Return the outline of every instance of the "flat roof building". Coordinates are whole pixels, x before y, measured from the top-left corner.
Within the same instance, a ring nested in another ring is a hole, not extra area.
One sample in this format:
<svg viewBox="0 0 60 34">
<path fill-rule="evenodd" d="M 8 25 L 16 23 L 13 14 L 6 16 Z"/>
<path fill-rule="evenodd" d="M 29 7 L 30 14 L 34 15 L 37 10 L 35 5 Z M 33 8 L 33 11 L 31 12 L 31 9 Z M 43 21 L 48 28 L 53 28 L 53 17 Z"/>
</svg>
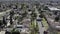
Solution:
<svg viewBox="0 0 60 34">
<path fill-rule="evenodd" d="M 60 11 L 60 9 L 59 9 L 55 7 L 49 7 L 47 8 L 51 11 Z"/>
</svg>

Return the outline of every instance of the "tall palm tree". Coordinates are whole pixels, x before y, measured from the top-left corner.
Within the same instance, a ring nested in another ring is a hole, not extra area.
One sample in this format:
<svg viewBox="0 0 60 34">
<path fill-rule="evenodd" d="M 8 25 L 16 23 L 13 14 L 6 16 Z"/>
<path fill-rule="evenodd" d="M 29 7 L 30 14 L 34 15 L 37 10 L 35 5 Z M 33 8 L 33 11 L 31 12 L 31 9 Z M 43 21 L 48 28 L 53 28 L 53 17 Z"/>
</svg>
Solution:
<svg viewBox="0 0 60 34">
<path fill-rule="evenodd" d="M 14 23 L 13 22 L 12 20 L 14 13 L 14 11 L 10 11 L 10 24 Z"/>
<path fill-rule="evenodd" d="M 7 23 L 5 17 L 3 15 L 3 24 L 6 25 L 7 25 Z"/>
<path fill-rule="evenodd" d="M 34 10 L 33 12 L 32 10 L 32 12 L 31 16 L 32 20 L 36 19 L 37 15 Z"/>
</svg>

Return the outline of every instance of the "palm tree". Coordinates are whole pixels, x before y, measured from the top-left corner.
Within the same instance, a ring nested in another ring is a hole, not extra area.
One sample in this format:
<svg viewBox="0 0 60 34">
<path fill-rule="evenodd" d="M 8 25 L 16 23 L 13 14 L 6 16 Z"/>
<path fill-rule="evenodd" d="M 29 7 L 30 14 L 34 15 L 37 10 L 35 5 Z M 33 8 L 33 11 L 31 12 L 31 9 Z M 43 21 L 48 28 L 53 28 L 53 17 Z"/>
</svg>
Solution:
<svg viewBox="0 0 60 34">
<path fill-rule="evenodd" d="M 31 14 L 31 16 L 32 20 L 36 19 L 37 15 L 35 12 L 35 10 L 33 10 Z"/>
<path fill-rule="evenodd" d="M 12 24 L 13 23 L 12 18 L 14 14 L 14 11 L 10 11 L 10 24 Z"/>
<path fill-rule="evenodd" d="M 39 7 L 38 11 L 41 11 L 41 7 Z"/>
<path fill-rule="evenodd" d="M 26 4 L 21 4 L 21 9 L 23 9 L 25 5 Z"/>
<path fill-rule="evenodd" d="M 0 26 L 3 25 L 3 21 L 1 19 L 0 22 Z"/>
<path fill-rule="evenodd" d="M 6 25 L 7 25 L 7 23 L 5 17 L 3 15 L 3 24 Z"/>
</svg>

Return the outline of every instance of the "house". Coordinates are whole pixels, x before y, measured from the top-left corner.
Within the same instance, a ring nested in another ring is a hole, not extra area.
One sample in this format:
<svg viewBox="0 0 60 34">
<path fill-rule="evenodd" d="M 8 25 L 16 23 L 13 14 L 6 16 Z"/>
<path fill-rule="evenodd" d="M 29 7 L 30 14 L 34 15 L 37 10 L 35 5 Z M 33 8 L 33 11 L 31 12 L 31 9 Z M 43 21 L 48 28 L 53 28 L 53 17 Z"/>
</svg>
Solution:
<svg viewBox="0 0 60 34">
<path fill-rule="evenodd" d="M 55 7 L 49 7 L 47 8 L 51 11 L 60 11 L 60 9 L 59 9 Z"/>
</svg>

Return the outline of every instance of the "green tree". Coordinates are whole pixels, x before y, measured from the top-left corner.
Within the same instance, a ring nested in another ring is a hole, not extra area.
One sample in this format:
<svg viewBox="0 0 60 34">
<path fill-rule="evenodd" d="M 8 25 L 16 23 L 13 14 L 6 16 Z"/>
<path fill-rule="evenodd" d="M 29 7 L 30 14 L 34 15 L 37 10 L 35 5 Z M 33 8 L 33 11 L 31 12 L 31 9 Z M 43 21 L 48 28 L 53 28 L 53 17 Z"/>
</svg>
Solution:
<svg viewBox="0 0 60 34">
<path fill-rule="evenodd" d="M 28 13 L 26 11 L 21 15 L 24 17 L 26 17 Z"/>
<path fill-rule="evenodd" d="M 37 13 L 36 15 L 35 10 L 33 10 L 31 14 L 31 20 L 35 20 L 37 16 Z"/>
<path fill-rule="evenodd" d="M 49 10 L 47 6 L 44 6 L 43 10 L 44 9 L 45 10 Z"/>
<path fill-rule="evenodd" d="M 6 25 L 7 25 L 6 19 L 3 15 L 3 24 Z"/>
<path fill-rule="evenodd" d="M 14 13 L 14 11 L 10 11 L 10 24 L 14 23 L 13 22 L 12 20 Z"/>
<path fill-rule="evenodd" d="M 41 7 L 39 7 L 38 11 L 41 11 Z"/>
<path fill-rule="evenodd" d="M 22 4 L 21 5 L 21 9 L 23 9 L 25 5 L 24 3 Z"/>
<path fill-rule="evenodd" d="M 4 25 L 3 24 L 3 21 L 1 19 L 0 21 L 0 26 Z"/>
<path fill-rule="evenodd" d="M 21 33 L 17 30 L 15 30 L 15 27 L 11 32 L 11 34 L 19 34 Z"/>
<path fill-rule="evenodd" d="M 59 21 L 59 17 L 57 17 L 59 16 L 55 17 L 55 21 Z"/>
</svg>

